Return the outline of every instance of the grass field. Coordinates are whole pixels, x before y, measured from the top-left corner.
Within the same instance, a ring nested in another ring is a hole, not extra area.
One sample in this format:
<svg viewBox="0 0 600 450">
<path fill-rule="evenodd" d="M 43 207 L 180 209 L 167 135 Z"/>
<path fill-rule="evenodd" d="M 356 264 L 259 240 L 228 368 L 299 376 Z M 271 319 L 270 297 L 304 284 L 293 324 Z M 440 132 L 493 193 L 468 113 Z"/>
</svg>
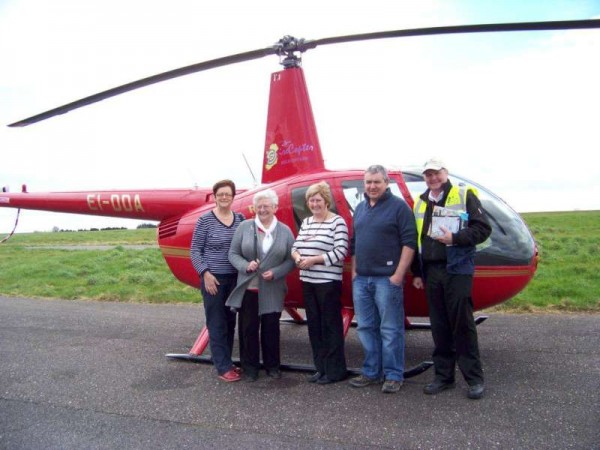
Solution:
<svg viewBox="0 0 600 450">
<path fill-rule="evenodd" d="M 156 243 L 156 229 L 140 229 L 136 230 L 117 230 L 74 232 L 16 234 L 8 241 L 0 246 L 0 295 L 49 298 L 108 300 L 118 301 L 167 303 L 176 302 L 201 302 L 199 291 L 177 281 L 168 268 Z M 70 250 L 54 246 L 117 246 L 113 249 Z M 152 246 L 148 248 L 133 249 L 126 247 L 130 245 Z"/>
<path fill-rule="evenodd" d="M 509 301 L 501 305 L 499 309 L 507 309 L 525 311 L 546 310 L 569 311 L 589 311 L 600 312 L 600 211 L 580 211 L 576 212 L 530 213 L 522 215 L 534 235 L 540 255 L 540 263 L 534 279 L 525 290 Z"/>
<path fill-rule="evenodd" d="M 177 281 L 166 265 L 156 244 L 156 229 L 141 229 L 54 233 L 30 233 L 16 234 L 0 247 L 0 294 L 7 296 L 147 302 L 200 302 L 200 295 L 196 290 Z M 522 214 L 536 238 L 540 256 L 540 263 L 534 279 L 525 290 L 512 299 L 494 309 L 504 311 L 525 311 L 600 312 L 600 211 L 536 213 Z M 53 246 L 112 245 L 116 248 L 108 250 L 67 250 Z M 147 248 L 133 249 L 127 245 L 151 246 Z"/>
</svg>

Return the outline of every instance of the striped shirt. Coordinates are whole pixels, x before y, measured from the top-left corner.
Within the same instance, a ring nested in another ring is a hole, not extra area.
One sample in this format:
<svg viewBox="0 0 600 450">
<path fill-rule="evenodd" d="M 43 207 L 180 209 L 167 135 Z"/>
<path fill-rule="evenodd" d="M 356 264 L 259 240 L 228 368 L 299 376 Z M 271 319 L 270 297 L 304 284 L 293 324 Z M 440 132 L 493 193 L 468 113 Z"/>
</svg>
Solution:
<svg viewBox="0 0 600 450">
<path fill-rule="evenodd" d="M 299 252 L 302 257 L 324 255 L 325 264 L 316 264 L 306 270 L 300 270 L 300 279 L 305 282 L 318 283 L 323 283 L 336 280 L 342 280 L 344 260 L 348 252 L 348 229 L 343 217 L 334 214 L 331 218 L 322 222 L 316 222 L 312 216 L 303 220 L 300 231 L 292 248 L 292 253 Z"/>
<path fill-rule="evenodd" d="M 199 218 L 197 222 L 193 233 L 190 251 L 191 260 L 194 267 L 201 277 L 207 269 L 214 275 L 226 275 L 237 274 L 237 270 L 229 262 L 228 255 L 232 239 L 236 229 L 245 218 L 242 214 L 234 213 L 234 220 L 230 226 L 223 224 L 212 210 Z"/>
</svg>

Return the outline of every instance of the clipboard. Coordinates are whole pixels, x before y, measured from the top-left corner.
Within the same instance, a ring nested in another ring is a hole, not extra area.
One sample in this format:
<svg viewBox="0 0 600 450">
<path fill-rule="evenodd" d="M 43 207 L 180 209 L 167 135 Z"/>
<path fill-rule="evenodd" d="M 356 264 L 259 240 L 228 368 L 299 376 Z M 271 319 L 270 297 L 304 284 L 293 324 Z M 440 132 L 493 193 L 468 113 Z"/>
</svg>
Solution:
<svg viewBox="0 0 600 450">
<path fill-rule="evenodd" d="M 438 206 L 434 206 L 431 223 L 427 233 L 428 236 L 435 238 L 442 236 L 444 232 L 441 227 L 444 227 L 452 233 L 456 233 L 462 229 L 467 227 L 468 219 L 468 214 L 466 211 L 447 208 Z"/>
</svg>

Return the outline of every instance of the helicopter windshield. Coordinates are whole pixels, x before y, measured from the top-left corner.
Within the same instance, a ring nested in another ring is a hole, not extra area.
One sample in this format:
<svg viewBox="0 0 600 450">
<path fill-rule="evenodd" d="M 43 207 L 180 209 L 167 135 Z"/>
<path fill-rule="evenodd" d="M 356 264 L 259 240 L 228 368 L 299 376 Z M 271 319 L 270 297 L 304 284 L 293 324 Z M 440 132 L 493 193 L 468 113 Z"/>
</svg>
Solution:
<svg viewBox="0 0 600 450">
<path fill-rule="evenodd" d="M 450 182 L 456 186 L 470 185 L 478 189 L 478 196 L 492 228 L 492 233 L 489 239 L 478 247 L 476 255 L 476 265 L 528 265 L 533 257 L 535 251 L 534 240 L 526 225 L 519 215 L 501 199 L 487 189 L 476 183 L 461 177 L 449 175 Z M 420 173 L 416 172 L 402 171 L 403 177 L 412 197 L 415 198 L 424 192 L 427 188 Z"/>
</svg>

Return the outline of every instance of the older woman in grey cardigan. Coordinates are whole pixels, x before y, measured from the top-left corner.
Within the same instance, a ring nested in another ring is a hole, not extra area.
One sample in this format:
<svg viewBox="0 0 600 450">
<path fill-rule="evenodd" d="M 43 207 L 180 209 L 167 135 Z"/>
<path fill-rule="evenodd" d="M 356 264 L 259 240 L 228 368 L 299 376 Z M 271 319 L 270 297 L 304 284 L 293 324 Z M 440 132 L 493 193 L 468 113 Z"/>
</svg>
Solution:
<svg viewBox="0 0 600 450">
<path fill-rule="evenodd" d="M 226 305 L 239 311 L 238 322 L 240 357 L 241 366 L 248 381 L 256 381 L 260 367 L 260 350 L 262 350 L 263 365 L 268 375 L 273 378 L 280 378 L 280 336 L 279 323 L 287 289 L 285 277 L 294 267 L 294 262 L 291 257 L 291 249 L 294 242 L 294 237 L 289 227 L 278 221 L 275 215 L 278 204 L 277 194 L 271 188 L 256 193 L 253 199 L 256 216 L 241 223 L 235 232 L 229 252 L 229 260 L 238 272 L 237 284 L 227 300 Z"/>
</svg>

